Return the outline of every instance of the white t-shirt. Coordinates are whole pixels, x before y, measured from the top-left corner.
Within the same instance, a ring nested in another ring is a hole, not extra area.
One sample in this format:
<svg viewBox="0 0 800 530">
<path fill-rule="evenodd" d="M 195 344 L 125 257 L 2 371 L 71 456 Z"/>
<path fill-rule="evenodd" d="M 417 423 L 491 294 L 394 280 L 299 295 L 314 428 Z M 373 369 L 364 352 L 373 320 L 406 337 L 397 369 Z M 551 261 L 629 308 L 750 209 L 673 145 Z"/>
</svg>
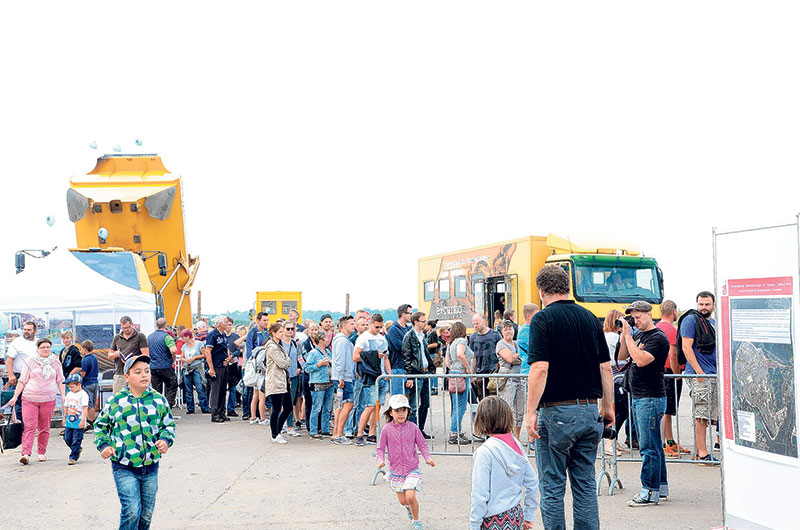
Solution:
<svg viewBox="0 0 800 530">
<path fill-rule="evenodd" d="M 65 403 L 66 427 L 74 428 L 78 428 L 81 420 L 84 406 L 88 407 L 89 401 L 88 395 L 82 388 L 78 393 L 70 391 L 65 395 Z"/>
<path fill-rule="evenodd" d="M 384 335 L 377 334 L 379 335 L 374 335 L 368 331 L 364 331 L 357 339 L 355 344 L 355 348 L 360 348 L 365 351 L 369 351 L 374 350 L 379 352 L 379 353 L 388 351 L 388 343 Z M 384 359 L 380 359 L 381 374 L 386 374 Z"/>
<path fill-rule="evenodd" d="M 26 361 L 38 354 L 37 347 L 35 341 L 26 339 L 22 336 L 18 336 L 11 342 L 5 356 L 13 359 L 13 371 L 20 374 L 26 365 Z"/>
</svg>

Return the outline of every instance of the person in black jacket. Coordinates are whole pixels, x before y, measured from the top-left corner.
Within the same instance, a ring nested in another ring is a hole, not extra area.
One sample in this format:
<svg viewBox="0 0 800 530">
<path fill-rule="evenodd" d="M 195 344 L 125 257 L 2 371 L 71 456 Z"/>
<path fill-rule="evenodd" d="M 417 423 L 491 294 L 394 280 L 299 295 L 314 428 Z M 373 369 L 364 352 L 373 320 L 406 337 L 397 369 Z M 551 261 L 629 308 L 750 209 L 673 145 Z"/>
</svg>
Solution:
<svg viewBox="0 0 800 530">
<path fill-rule="evenodd" d="M 426 325 L 425 314 L 420 312 L 416 312 L 411 315 L 410 321 L 413 327 L 404 337 L 402 343 L 402 355 L 405 374 L 420 374 L 435 373 L 435 367 L 429 352 L 424 331 Z M 408 378 L 405 384 L 406 390 L 410 394 L 409 401 L 411 409 L 409 420 L 419 426 L 424 438 L 429 439 L 433 437 L 424 431 L 424 429 L 430 404 L 429 379 L 420 379 Z"/>
</svg>

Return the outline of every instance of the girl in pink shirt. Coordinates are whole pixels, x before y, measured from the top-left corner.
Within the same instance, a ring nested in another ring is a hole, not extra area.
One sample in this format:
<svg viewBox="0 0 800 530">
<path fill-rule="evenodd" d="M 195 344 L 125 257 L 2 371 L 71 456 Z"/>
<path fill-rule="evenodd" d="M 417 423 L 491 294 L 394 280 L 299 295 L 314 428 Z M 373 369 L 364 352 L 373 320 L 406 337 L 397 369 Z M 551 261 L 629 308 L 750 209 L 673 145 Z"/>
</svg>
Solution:
<svg viewBox="0 0 800 530">
<path fill-rule="evenodd" d="M 388 401 L 388 408 L 384 414 L 387 424 L 381 431 L 376 453 L 379 470 L 385 466 L 385 453 L 388 452 L 390 470 L 388 480 L 392 488 L 396 492 L 398 500 L 406 509 L 409 517 L 412 521 L 411 529 L 419 530 L 423 527 L 419 520 L 419 504 L 416 498 L 416 491 L 420 489 L 421 479 L 417 449 L 420 451 L 426 463 L 432 467 L 436 464 L 431 457 L 429 449 L 423 436 L 416 424 L 407 421 L 410 410 L 408 399 L 402 394 L 391 395 Z"/>
<path fill-rule="evenodd" d="M 37 428 L 39 432 L 37 444 L 38 460 L 42 462 L 46 461 L 46 453 L 50 432 L 50 424 L 56 404 L 56 397 L 60 393 L 63 405 L 65 400 L 64 379 L 63 370 L 57 357 L 51 353 L 52 343 L 50 339 L 42 338 L 37 341 L 38 356 L 26 359 L 26 364 L 22 371 L 13 396 L 9 403 L 12 408 L 22 393 L 22 413 L 24 426 L 23 431 L 21 456 L 20 461 L 24 466 L 29 463 L 33 443 Z"/>
</svg>

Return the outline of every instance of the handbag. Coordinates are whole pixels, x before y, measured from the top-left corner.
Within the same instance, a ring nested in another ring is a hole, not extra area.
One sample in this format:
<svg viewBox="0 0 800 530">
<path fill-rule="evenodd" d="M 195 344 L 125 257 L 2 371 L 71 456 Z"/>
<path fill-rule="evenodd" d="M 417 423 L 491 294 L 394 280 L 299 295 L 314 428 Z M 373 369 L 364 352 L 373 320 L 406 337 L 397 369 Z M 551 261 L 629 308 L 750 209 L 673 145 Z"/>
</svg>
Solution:
<svg viewBox="0 0 800 530">
<path fill-rule="evenodd" d="M 23 424 L 20 421 L 15 423 L 11 423 L 0 427 L 3 449 L 12 449 L 21 445 L 22 441 Z"/>
<path fill-rule="evenodd" d="M 455 378 L 448 378 L 448 390 L 450 394 L 455 393 L 460 394 L 466 391 L 466 379 L 462 377 L 457 377 Z"/>
</svg>

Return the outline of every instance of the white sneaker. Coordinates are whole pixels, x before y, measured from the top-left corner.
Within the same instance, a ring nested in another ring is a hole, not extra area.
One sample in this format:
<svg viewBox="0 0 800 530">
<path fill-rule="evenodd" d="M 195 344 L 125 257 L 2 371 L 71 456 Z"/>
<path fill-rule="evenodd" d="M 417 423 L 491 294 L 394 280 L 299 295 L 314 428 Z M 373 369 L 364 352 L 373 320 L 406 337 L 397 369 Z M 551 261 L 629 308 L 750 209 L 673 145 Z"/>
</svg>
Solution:
<svg viewBox="0 0 800 530">
<path fill-rule="evenodd" d="M 47 459 L 45 455 L 38 455 L 38 460 L 39 462 L 43 462 L 47 461 Z"/>
<path fill-rule="evenodd" d="M 268 426 L 269 424 L 269 420 L 267 419 L 259 421 L 258 420 L 259 425 L 264 425 Z"/>
<path fill-rule="evenodd" d="M 289 428 L 287 432 L 289 433 L 287 434 L 293 437 L 297 437 L 302 436 L 293 428 Z"/>
<path fill-rule="evenodd" d="M 256 418 L 257 419 L 253 419 L 249 420 L 249 424 L 251 425 L 258 424 L 261 422 Z"/>
<path fill-rule="evenodd" d="M 289 442 L 283 438 L 282 434 L 280 434 L 271 440 L 275 443 L 283 444 L 287 444 Z"/>
</svg>

